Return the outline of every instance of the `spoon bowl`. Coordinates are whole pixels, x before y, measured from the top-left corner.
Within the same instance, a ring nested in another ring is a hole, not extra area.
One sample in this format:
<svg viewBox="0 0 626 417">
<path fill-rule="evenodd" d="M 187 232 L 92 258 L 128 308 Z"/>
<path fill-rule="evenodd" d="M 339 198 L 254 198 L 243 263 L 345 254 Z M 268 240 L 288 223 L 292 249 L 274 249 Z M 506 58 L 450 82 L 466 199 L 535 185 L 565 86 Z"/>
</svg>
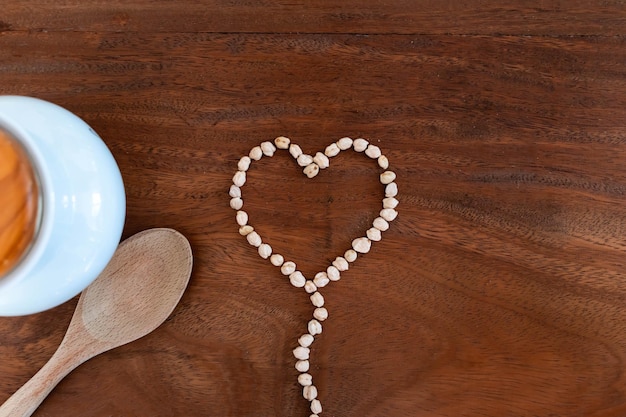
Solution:
<svg viewBox="0 0 626 417">
<path fill-rule="evenodd" d="M 62 378 L 85 361 L 104 352 L 131 342 L 153 331 L 165 321 L 178 303 L 188 283 L 192 268 L 192 254 L 190 245 L 185 237 L 173 229 L 158 228 L 144 231 L 134 235 L 121 243 L 110 262 L 96 280 L 82 293 L 65 336 L 57 350 L 44 367 L 0 407 L 0 417 L 30 416 Z"/>
</svg>

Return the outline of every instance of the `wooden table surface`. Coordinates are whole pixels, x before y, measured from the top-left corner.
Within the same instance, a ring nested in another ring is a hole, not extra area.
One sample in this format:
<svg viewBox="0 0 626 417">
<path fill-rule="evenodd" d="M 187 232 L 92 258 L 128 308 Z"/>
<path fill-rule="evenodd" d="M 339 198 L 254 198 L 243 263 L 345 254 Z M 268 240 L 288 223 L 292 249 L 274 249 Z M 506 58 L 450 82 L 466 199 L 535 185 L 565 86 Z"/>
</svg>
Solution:
<svg viewBox="0 0 626 417">
<path fill-rule="evenodd" d="M 313 311 L 306 292 L 296 288 L 240 235 L 227 194 L 240 157 L 259 144 L 284 134 L 312 155 L 343 136 L 366 138 L 381 148 L 397 175 L 399 215 L 368 254 L 360 256 L 340 280 L 322 289 L 330 315 L 311 350 L 311 372 L 326 416 L 571 416 L 626 417 L 626 9 L 622 1 L 354 1 L 297 1 L 6 0 L 0 15 L 0 94 L 30 95 L 58 103 L 82 117 L 101 135 L 119 163 L 127 190 L 127 218 L 123 238 L 150 227 L 172 227 L 186 235 L 193 246 L 195 266 L 188 289 L 171 317 L 151 335 L 90 360 L 66 377 L 41 406 L 35 416 L 309 416 L 308 402 L 302 398 L 292 352 Z M 364 233 L 378 213 L 383 192 L 376 163 L 352 152 L 332 159 L 331 166 L 309 181 L 285 151 L 253 164 L 244 188 L 245 208 L 260 234 L 311 278 Z M 76 299 L 52 310 L 23 318 L 0 318 L 0 402 L 4 401 L 45 363 L 60 342 L 76 305 Z"/>
</svg>

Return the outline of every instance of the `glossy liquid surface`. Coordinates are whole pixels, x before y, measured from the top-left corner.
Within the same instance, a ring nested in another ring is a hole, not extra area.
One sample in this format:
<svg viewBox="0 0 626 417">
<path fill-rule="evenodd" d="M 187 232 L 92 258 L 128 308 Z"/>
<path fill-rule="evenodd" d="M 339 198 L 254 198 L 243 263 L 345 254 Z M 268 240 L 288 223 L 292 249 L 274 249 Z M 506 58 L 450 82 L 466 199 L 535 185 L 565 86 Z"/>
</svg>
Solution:
<svg viewBox="0 0 626 417">
<path fill-rule="evenodd" d="M 36 233 L 39 219 L 39 189 L 37 179 L 28 157 L 20 145 L 4 130 L 0 129 L 0 279 L 18 263 L 30 247 Z"/>
</svg>

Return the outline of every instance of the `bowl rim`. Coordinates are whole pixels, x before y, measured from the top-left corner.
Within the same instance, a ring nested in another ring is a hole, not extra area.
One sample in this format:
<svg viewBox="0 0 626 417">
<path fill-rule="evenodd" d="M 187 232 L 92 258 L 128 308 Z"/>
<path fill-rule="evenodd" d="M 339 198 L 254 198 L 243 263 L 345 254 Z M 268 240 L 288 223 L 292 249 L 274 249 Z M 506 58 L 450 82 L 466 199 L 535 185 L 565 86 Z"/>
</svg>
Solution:
<svg viewBox="0 0 626 417">
<path fill-rule="evenodd" d="M 43 157 L 38 148 L 34 145 L 32 135 L 20 126 L 9 119 L 0 114 L 0 129 L 7 133 L 24 152 L 30 163 L 38 186 L 38 207 L 36 231 L 31 242 L 15 265 L 0 278 L 0 291 L 18 284 L 28 275 L 44 252 L 53 230 L 54 206 L 50 201 L 54 196 L 51 182 L 47 174 L 48 170 Z"/>
<path fill-rule="evenodd" d="M 0 95 L 0 122 L 16 136 L 26 139 L 23 146 L 28 146 L 40 171 L 42 195 L 44 200 L 40 235 L 31 253 L 33 262 L 24 263 L 27 267 L 17 278 L 0 280 L 0 317 L 21 316 L 38 313 L 59 306 L 77 295 L 96 279 L 109 262 L 118 246 L 124 229 L 126 214 L 126 197 L 124 180 L 116 160 L 104 141 L 84 120 L 70 110 L 51 102 L 33 97 Z M 37 257 L 36 249 L 42 250 Z"/>
</svg>

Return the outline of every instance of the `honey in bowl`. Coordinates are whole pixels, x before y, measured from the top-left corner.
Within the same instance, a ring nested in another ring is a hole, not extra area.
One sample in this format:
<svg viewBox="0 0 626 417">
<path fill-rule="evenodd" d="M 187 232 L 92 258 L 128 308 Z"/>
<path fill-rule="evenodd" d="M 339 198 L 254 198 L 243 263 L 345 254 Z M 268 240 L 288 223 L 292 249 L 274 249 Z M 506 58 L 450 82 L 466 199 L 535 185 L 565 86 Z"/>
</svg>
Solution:
<svg viewBox="0 0 626 417">
<path fill-rule="evenodd" d="M 37 177 L 26 152 L 16 140 L 7 132 L 0 128 L 0 279 L 16 266 L 29 249 L 36 234 L 39 222 L 40 203 Z"/>
</svg>

